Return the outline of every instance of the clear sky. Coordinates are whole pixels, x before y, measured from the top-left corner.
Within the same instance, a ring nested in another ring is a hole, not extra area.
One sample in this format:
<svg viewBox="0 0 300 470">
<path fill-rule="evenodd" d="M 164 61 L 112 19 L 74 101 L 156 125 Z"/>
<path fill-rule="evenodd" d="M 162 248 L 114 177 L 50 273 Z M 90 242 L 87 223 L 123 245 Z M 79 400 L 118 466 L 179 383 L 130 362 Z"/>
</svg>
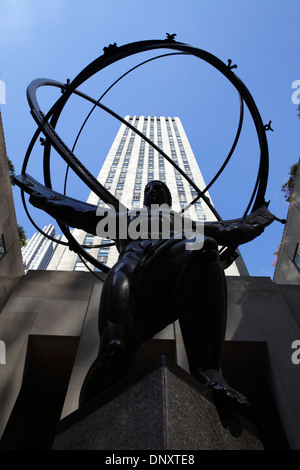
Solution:
<svg viewBox="0 0 300 470">
<path fill-rule="evenodd" d="M 238 67 L 234 71 L 252 94 L 264 123 L 271 121 L 273 130 L 267 133 L 270 158 L 269 177 L 266 200 L 270 200 L 269 209 L 279 218 L 286 217 L 288 207 L 280 188 L 287 179 L 290 166 L 298 161 L 300 153 L 299 133 L 300 121 L 297 115 L 297 104 L 292 102 L 293 82 L 300 80 L 299 39 L 300 1 L 296 0 L 155 0 L 149 2 L 139 0 L 117 0 L 104 2 L 100 0 L 0 0 L 0 78 L 6 89 L 5 104 L 2 96 L 1 109 L 8 155 L 14 164 L 16 173 L 20 173 L 25 152 L 36 127 L 30 114 L 26 96 L 26 88 L 33 79 L 43 77 L 65 82 L 68 78 L 72 80 L 85 66 L 102 54 L 104 47 L 116 42 L 118 46 L 132 42 L 151 39 L 164 39 L 167 33 L 177 33 L 176 40 L 208 51 L 226 63 L 230 58 Z M 157 60 L 140 68 L 126 77 L 105 96 L 103 103 L 119 114 L 177 116 L 181 118 L 204 177 L 208 183 L 225 159 L 235 136 L 239 115 L 239 104 L 237 92 L 219 73 L 198 59 L 175 56 Z M 231 164 L 211 190 L 210 195 L 222 218 L 232 218 L 242 216 L 256 179 L 259 157 L 257 141 L 252 122 L 246 110 L 242 135 Z M 101 110 L 97 110 L 89 121 L 74 152 L 96 177 L 120 123 Z M 240 248 L 249 271 L 252 276 L 273 276 L 273 254 L 281 240 L 284 225 L 275 222 L 257 239 Z M 97 99 L 112 82 L 131 67 L 150 57 L 148 53 L 125 60 L 107 69 L 84 85 L 81 89 Z M 61 137 L 71 148 L 79 129 L 91 106 L 75 97 L 63 115 L 58 130 Z M 21 203 L 19 190 L 14 187 L 14 194 L 18 223 L 24 227 L 28 238 L 36 231 L 28 219 Z M 55 154 L 52 160 L 52 177 L 54 189 L 62 191 L 65 166 Z M 42 109 L 45 113 L 60 95 L 59 89 L 42 88 L 37 96 Z M 33 153 L 28 170 L 31 175 L 42 182 L 42 148 L 38 144 Z M 90 191 L 70 176 L 67 194 L 85 200 Z M 39 210 L 31 209 L 32 217 L 41 228 L 53 220 Z"/>
</svg>

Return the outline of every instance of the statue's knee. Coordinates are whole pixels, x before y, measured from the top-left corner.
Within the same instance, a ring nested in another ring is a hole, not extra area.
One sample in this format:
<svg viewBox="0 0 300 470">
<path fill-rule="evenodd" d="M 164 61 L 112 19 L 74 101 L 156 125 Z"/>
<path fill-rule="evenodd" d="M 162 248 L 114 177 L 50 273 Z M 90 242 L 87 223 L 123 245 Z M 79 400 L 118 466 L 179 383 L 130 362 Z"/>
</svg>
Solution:
<svg viewBox="0 0 300 470">
<path fill-rule="evenodd" d="M 217 241 L 212 238 L 205 238 L 202 250 L 202 255 L 205 260 L 205 261 L 212 262 L 219 261 L 219 257 L 218 246 Z"/>
<path fill-rule="evenodd" d="M 215 239 L 210 237 L 205 237 L 203 247 L 204 250 L 213 250 L 218 251 L 218 245 Z"/>
<path fill-rule="evenodd" d="M 123 303 L 128 300 L 130 291 L 130 279 L 127 274 L 121 270 L 116 270 L 110 274 L 106 279 L 103 289 L 107 298 L 108 298 L 110 303 L 114 302 L 115 303 Z"/>
</svg>

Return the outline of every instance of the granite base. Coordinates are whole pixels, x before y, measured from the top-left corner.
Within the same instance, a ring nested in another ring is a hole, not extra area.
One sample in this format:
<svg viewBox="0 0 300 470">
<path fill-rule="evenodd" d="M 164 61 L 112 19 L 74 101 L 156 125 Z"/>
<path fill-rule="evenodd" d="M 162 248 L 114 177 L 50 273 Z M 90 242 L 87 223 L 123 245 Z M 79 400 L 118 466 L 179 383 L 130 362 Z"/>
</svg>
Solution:
<svg viewBox="0 0 300 470">
<path fill-rule="evenodd" d="M 237 414 L 228 412 L 220 414 L 204 387 L 183 370 L 162 356 L 161 358 L 128 378 L 65 418 L 60 422 L 52 450 L 264 450 L 255 426 L 242 416 Z"/>
</svg>

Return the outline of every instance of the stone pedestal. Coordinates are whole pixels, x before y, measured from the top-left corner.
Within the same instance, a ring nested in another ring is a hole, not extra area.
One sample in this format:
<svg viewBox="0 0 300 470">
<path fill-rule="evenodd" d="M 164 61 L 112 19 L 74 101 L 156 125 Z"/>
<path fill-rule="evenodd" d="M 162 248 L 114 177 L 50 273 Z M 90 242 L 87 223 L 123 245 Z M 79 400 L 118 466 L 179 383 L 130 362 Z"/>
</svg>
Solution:
<svg viewBox="0 0 300 470">
<path fill-rule="evenodd" d="M 258 450 L 263 448 L 254 426 L 240 415 L 224 414 L 220 416 L 211 398 L 202 386 L 187 373 L 164 357 L 162 357 L 140 370 L 110 389 L 108 393 L 100 395 L 94 400 L 65 418 L 60 422 L 52 450 Z"/>
</svg>

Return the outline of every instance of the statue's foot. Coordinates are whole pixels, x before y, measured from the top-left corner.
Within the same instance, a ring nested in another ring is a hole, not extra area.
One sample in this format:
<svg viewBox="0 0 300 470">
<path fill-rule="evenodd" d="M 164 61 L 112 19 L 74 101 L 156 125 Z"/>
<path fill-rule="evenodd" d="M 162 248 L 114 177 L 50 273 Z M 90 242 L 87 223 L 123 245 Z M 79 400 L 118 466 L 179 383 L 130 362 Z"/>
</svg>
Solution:
<svg viewBox="0 0 300 470">
<path fill-rule="evenodd" d="M 214 400 L 216 404 L 224 408 L 234 410 L 241 413 L 249 413 L 251 410 L 251 405 L 247 398 L 241 393 L 234 389 L 229 386 L 223 378 L 217 371 L 213 370 L 204 371 L 198 368 L 194 373 L 194 377 L 202 383 L 207 389 L 211 391 Z"/>
</svg>

